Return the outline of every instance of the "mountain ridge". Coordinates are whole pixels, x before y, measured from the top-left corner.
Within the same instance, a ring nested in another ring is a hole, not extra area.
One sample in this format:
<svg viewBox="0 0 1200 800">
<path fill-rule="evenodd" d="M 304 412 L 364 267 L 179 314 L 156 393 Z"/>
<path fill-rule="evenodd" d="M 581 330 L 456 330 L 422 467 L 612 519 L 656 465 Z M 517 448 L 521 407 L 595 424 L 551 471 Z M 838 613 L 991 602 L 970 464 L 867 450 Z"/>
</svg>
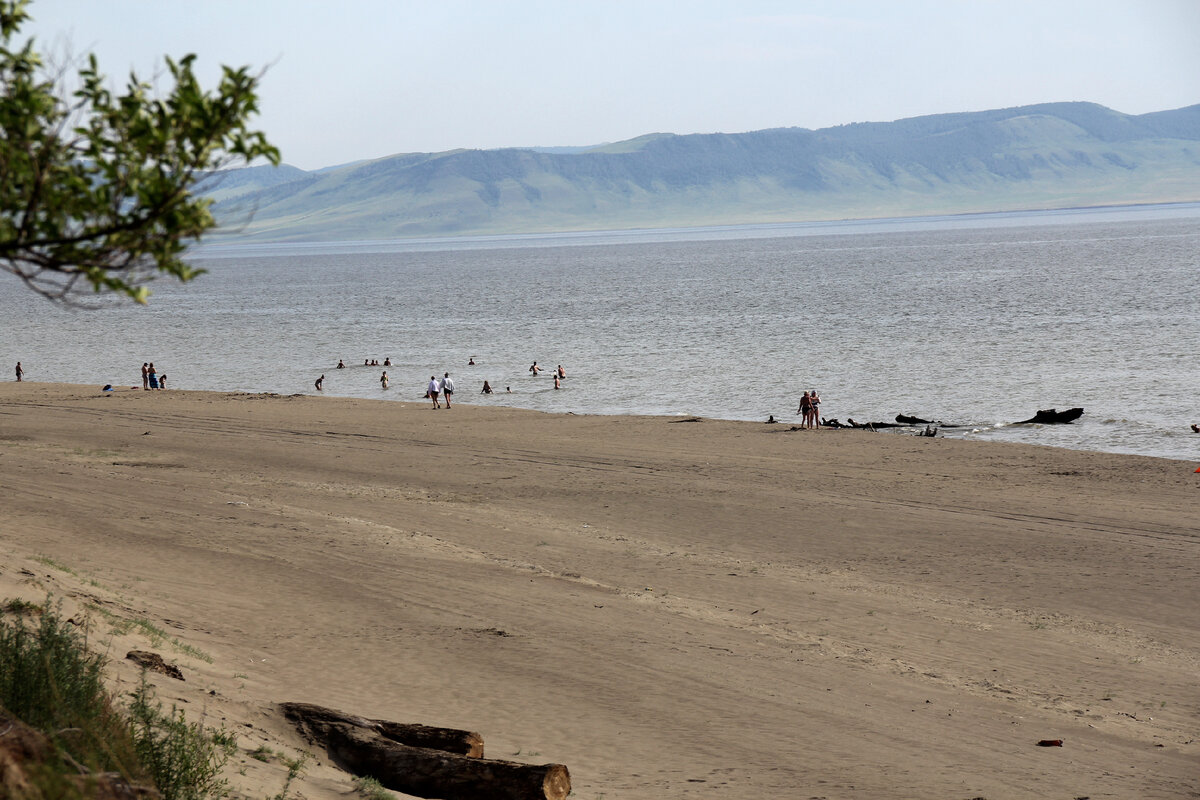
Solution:
<svg viewBox="0 0 1200 800">
<path fill-rule="evenodd" d="M 257 241 L 310 241 L 760 223 L 1200 200 L 1200 105 L 1130 116 L 1094 103 L 1067 102 L 912 117 L 890 122 L 859 122 L 820 129 L 776 128 L 740 133 L 646 134 L 626 141 L 575 148 L 458 149 L 434 153 L 406 153 L 308 172 L 292 167 L 255 167 L 219 174 L 207 189 L 218 219 L 236 225 L 236 233 L 220 238 Z"/>
</svg>

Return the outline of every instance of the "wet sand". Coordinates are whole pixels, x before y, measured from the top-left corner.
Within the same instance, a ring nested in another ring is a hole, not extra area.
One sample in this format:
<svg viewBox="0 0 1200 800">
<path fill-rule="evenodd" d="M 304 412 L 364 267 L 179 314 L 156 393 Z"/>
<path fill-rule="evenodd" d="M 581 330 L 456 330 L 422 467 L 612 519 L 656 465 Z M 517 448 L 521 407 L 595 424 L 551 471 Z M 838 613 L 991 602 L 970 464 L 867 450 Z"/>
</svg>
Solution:
<svg viewBox="0 0 1200 800">
<path fill-rule="evenodd" d="M 260 745 L 291 757 L 305 747 L 273 710 L 278 701 L 316 702 L 371 717 L 480 731 L 492 757 L 569 766 L 576 797 L 633 800 L 672 798 L 1172 798 L 1195 796 L 1200 749 L 1200 532 L 1195 510 L 1200 484 L 1195 464 L 1152 458 L 850 431 L 792 431 L 789 424 L 561 415 L 469 405 L 434 411 L 426 403 L 125 389 L 104 396 L 93 387 L 11 382 L 0 386 L 0 587 L 3 597 L 62 598 L 66 612 L 87 615 L 90 639 L 107 649 L 118 688 L 137 680 L 127 649 L 155 649 L 184 670 L 186 682 L 156 676 L 160 696 L 238 732 L 242 752 L 229 776 L 240 793 L 259 797 L 280 791 L 285 766 L 248 757 Z M 293 788 L 307 798 L 345 797 L 351 782 L 319 753 Z M 144 619 L 169 634 L 157 642 L 142 628 L 113 627 L 113 619 Z"/>
</svg>

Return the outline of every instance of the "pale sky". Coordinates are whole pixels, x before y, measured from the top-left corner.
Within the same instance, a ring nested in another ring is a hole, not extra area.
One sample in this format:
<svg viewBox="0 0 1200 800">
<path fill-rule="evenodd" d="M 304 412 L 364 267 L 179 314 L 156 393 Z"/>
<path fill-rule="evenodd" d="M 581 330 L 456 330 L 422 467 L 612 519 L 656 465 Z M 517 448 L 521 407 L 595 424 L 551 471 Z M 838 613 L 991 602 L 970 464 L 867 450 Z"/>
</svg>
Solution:
<svg viewBox="0 0 1200 800">
<path fill-rule="evenodd" d="M 121 82 L 131 67 L 147 78 L 161 67 L 161 56 L 195 52 L 207 85 L 214 85 L 218 65 L 265 67 L 258 125 L 282 151 L 285 162 L 308 170 L 399 153 L 516 146 L 585 145 L 626 139 L 650 132 L 729 133 L 777 127 L 810 127 L 1083 99 L 1132 115 L 1200 103 L 1200 0 L 843 0 L 820 2 L 757 0 L 426 0 L 104 0 L 34 0 L 28 27 L 49 50 L 95 51 L 103 71 Z"/>
</svg>

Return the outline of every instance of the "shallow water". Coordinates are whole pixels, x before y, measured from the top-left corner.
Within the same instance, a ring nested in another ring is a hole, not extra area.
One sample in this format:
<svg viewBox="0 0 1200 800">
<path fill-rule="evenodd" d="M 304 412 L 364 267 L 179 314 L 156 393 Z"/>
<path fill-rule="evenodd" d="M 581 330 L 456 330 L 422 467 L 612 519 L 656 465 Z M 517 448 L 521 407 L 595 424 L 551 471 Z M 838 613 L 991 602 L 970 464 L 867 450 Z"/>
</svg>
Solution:
<svg viewBox="0 0 1200 800">
<path fill-rule="evenodd" d="M 210 246 L 197 251 L 195 262 L 212 273 L 185 287 L 160 282 L 149 308 L 61 309 L 34 298 L 5 274 L 0 309 L 5 324 L 4 357 L 23 362 L 29 380 L 135 385 L 141 362 L 153 360 L 173 388 L 312 393 L 314 378 L 325 373 L 325 394 L 419 401 L 431 374 L 453 373 L 459 402 L 510 405 L 556 412 L 689 415 L 793 423 L 800 392 L 816 386 L 827 418 L 889 421 L 899 412 L 964 425 L 944 435 L 1190 459 L 1200 458 L 1200 438 L 1187 427 L 1200 419 L 1200 204 L 856 222 L 309 245 Z M 1043 408 L 1085 407 L 1083 419 L 1067 426 L 1006 426 Z M 534 360 L 549 369 L 561 363 L 569 374 L 561 391 L 526 370 Z M 390 390 L 380 390 L 380 367 L 362 367 L 363 358 L 392 359 Z M 486 378 L 501 394 L 478 394 Z"/>
</svg>

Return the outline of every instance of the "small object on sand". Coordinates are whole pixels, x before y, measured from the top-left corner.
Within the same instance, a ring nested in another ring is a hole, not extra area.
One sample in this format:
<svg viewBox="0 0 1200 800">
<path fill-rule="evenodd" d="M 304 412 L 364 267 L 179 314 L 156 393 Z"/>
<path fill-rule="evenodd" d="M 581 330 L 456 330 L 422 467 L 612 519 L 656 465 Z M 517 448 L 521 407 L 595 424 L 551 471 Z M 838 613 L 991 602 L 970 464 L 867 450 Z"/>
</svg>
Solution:
<svg viewBox="0 0 1200 800">
<path fill-rule="evenodd" d="M 1063 739 L 1045 739 L 1038 742 L 1036 746 L 1045 747 L 1063 747 Z"/>
</svg>

